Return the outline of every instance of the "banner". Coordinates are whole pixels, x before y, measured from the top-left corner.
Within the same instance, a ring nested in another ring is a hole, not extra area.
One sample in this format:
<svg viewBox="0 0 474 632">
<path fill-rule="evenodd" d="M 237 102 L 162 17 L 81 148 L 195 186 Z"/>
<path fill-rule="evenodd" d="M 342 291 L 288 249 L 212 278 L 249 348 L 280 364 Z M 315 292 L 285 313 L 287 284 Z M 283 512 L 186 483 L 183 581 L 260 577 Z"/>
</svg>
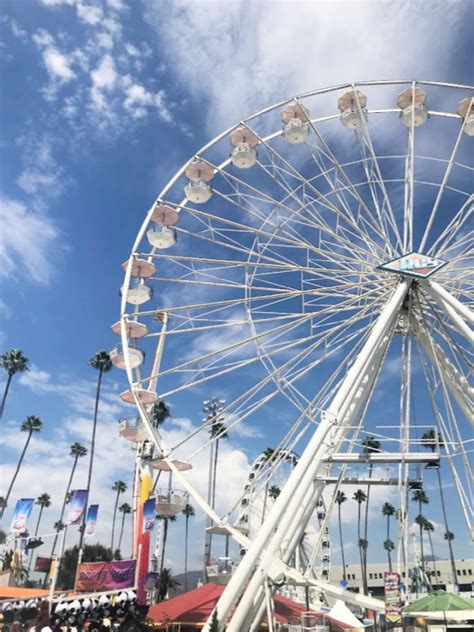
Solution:
<svg viewBox="0 0 474 632">
<path fill-rule="evenodd" d="M 33 507 L 34 499 L 21 499 L 17 501 L 12 519 L 11 527 L 10 530 L 16 532 L 21 532 L 25 530 L 27 521 L 31 513 Z"/>
<path fill-rule="evenodd" d="M 399 622 L 401 619 L 401 607 L 400 584 L 400 574 L 393 572 L 384 572 L 384 579 L 385 601 L 385 617 L 388 622 L 395 623 Z"/>
<path fill-rule="evenodd" d="M 77 590 L 90 592 L 134 588 L 135 576 L 136 560 L 123 560 L 121 561 L 85 563 L 80 564 L 77 586 Z"/>
<path fill-rule="evenodd" d="M 35 561 L 34 571 L 37 572 L 45 573 L 49 573 L 50 571 L 52 559 L 51 557 L 44 557 L 38 556 Z"/>
<path fill-rule="evenodd" d="M 86 520 L 85 531 L 85 536 L 90 536 L 94 535 L 97 518 L 99 505 L 95 504 L 96 505 L 90 505 L 88 511 Z"/>
<path fill-rule="evenodd" d="M 152 531 L 154 526 L 155 520 L 155 507 L 156 501 L 152 498 L 145 502 L 143 510 L 143 532 Z"/>
<path fill-rule="evenodd" d="M 68 512 L 65 524 L 69 525 L 78 523 L 85 509 L 87 502 L 87 490 L 75 490 L 71 500 L 69 504 Z"/>
</svg>

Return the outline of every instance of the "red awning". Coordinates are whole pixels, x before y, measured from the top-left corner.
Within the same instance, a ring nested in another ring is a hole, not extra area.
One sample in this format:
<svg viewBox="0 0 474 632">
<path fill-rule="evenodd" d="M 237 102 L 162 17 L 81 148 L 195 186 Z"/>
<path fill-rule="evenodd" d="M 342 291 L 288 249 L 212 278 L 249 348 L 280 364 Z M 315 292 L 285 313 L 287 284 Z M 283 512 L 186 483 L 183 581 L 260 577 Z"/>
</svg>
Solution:
<svg viewBox="0 0 474 632">
<path fill-rule="evenodd" d="M 150 607 L 148 616 L 156 624 L 168 622 L 193 624 L 197 626 L 204 623 L 210 615 L 225 588 L 212 582 L 198 588 Z M 284 624 L 300 622 L 301 614 L 307 610 L 304 605 L 278 595 L 275 599 L 275 613 L 277 621 Z M 324 618 L 341 629 L 347 629 L 346 625 L 331 618 L 326 615 L 321 614 L 321 619 Z"/>
</svg>

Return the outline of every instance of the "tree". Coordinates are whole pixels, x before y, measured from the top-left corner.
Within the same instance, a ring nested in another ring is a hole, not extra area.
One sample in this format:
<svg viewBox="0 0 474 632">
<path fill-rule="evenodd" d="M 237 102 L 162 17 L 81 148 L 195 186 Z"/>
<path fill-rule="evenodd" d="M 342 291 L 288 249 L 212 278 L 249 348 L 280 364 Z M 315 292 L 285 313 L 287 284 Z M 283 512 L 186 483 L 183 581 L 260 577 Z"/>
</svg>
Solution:
<svg viewBox="0 0 474 632">
<path fill-rule="evenodd" d="M 366 501 L 367 497 L 365 492 L 361 489 L 359 489 L 353 494 L 353 498 L 358 504 L 358 545 L 360 557 L 361 571 L 364 593 L 367 594 L 366 576 L 364 569 L 364 561 L 365 539 L 361 537 L 361 507 L 362 503 Z"/>
<path fill-rule="evenodd" d="M 111 548 L 113 551 L 114 541 L 115 526 L 116 520 L 116 516 L 120 494 L 125 492 L 127 489 L 127 484 L 123 481 L 119 480 L 115 481 L 111 491 L 117 491 L 115 502 L 113 516 L 113 520 L 111 534 Z"/>
<path fill-rule="evenodd" d="M 215 609 L 212 614 L 210 625 L 210 632 L 219 632 L 218 613 L 217 609 Z"/>
<path fill-rule="evenodd" d="M 30 415 L 21 425 L 20 430 L 28 433 L 27 439 L 19 459 L 14 475 L 12 479 L 5 498 L 4 503 L 1 509 L 0 518 L 2 517 L 6 507 L 7 507 L 10 495 L 24 458 L 26 452 L 33 434 L 41 431 L 43 423 L 37 416 Z"/>
<path fill-rule="evenodd" d="M 423 445 L 434 453 L 437 448 L 441 450 L 445 445 L 441 434 L 433 429 L 431 429 L 424 433 L 421 439 Z M 438 462 L 436 469 L 438 485 L 445 529 L 445 533 L 451 533 L 449 527 L 445 501 L 440 469 L 440 465 Z M 454 586 L 457 586 L 457 572 L 454 553 L 452 543 L 452 539 L 444 537 L 448 543 L 452 577 Z"/>
<path fill-rule="evenodd" d="M 78 562 L 79 547 L 76 545 L 65 551 L 60 561 L 57 584 L 58 590 L 68 590 L 73 588 L 75 582 L 76 570 Z M 114 554 L 113 550 L 98 543 L 93 545 L 84 545 L 83 550 L 82 562 L 107 562 L 111 561 L 115 558 L 120 559 L 120 555 Z"/>
<path fill-rule="evenodd" d="M 90 502 L 90 493 L 92 477 L 95 448 L 95 443 L 99 403 L 102 380 L 104 373 L 110 372 L 113 366 L 109 354 L 105 351 L 98 351 L 95 355 L 89 362 L 90 366 L 98 371 L 98 375 L 93 418 L 93 424 L 91 441 L 90 454 L 87 483 L 87 501 Z M 82 560 L 83 544 L 85 528 L 86 512 L 83 512 L 80 529 L 78 565 Z"/>
<path fill-rule="evenodd" d="M 168 593 L 176 589 L 181 586 L 180 582 L 172 577 L 171 572 L 169 568 L 162 568 L 159 576 L 156 583 L 156 586 L 158 594 L 158 600 L 162 601 L 167 598 Z"/>
<path fill-rule="evenodd" d="M 121 551 L 121 544 L 123 535 L 124 527 L 124 523 L 126 515 L 128 515 L 132 513 L 132 509 L 130 505 L 127 503 L 123 503 L 119 508 L 119 510 L 122 514 L 121 528 L 120 531 L 118 546 L 118 550 Z"/>
<path fill-rule="evenodd" d="M 189 524 L 189 518 L 195 516 L 195 511 L 193 507 L 188 503 L 185 507 L 182 513 L 185 515 L 185 550 L 184 583 L 184 589 L 186 593 L 188 586 L 188 579 L 187 575 L 188 571 L 188 546 Z"/>
<path fill-rule="evenodd" d="M 153 424 L 157 427 L 161 426 L 167 418 L 171 416 L 170 407 L 162 400 L 158 400 L 160 401 L 154 403 L 150 411 L 150 417 Z"/>
<path fill-rule="evenodd" d="M 419 489 L 414 491 L 412 498 L 412 502 L 417 502 L 419 507 L 419 514 L 416 518 L 423 518 L 422 513 L 422 504 L 429 504 L 429 500 L 423 489 Z M 418 524 L 419 528 L 420 545 L 421 559 L 421 564 L 423 572 L 425 572 L 424 559 L 423 531 L 423 520 L 415 520 L 416 524 Z"/>
<path fill-rule="evenodd" d="M 364 561 L 365 585 L 368 586 L 367 581 L 367 557 L 368 535 L 368 520 L 370 496 L 370 482 L 367 486 L 367 499 L 365 507 L 364 528 L 364 539 L 367 544 L 364 550 Z M 373 436 L 367 436 L 362 442 L 363 451 L 362 452 L 364 455 L 369 456 L 374 453 L 380 453 L 381 449 L 381 443 Z M 372 477 L 373 469 L 373 463 L 369 460 L 369 469 L 368 474 L 369 482 Z"/>
<path fill-rule="evenodd" d="M 422 528 L 428 535 L 430 546 L 432 556 L 432 560 L 434 572 L 434 576 L 437 578 L 437 571 L 436 566 L 435 557 L 432 538 L 432 533 L 434 530 L 434 526 L 432 522 L 425 518 L 423 522 Z M 436 578 L 436 583 L 438 582 Z"/>
<path fill-rule="evenodd" d="M 390 538 L 390 519 L 396 512 L 395 507 L 388 502 L 385 502 L 382 508 L 382 514 L 387 517 L 387 530 L 386 539 L 384 542 L 384 548 L 387 552 L 388 557 L 389 571 L 392 572 L 391 552 L 394 548 L 394 544 Z"/>
<path fill-rule="evenodd" d="M 346 568 L 344 551 L 342 531 L 341 516 L 341 505 L 347 501 L 347 495 L 342 491 L 338 491 L 336 495 L 335 501 L 338 506 L 338 520 L 340 543 L 342 560 L 343 572 L 343 579 L 346 580 Z"/>
<path fill-rule="evenodd" d="M 54 528 L 57 532 L 57 533 L 54 539 L 51 551 L 51 556 L 53 556 L 55 552 L 59 535 L 59 532 L 63 530 L 65 526 L 63 522 L 66 505 L 69 501 L 70 490 L 77 465 L 78 459 L 87 455 L 87 450 L 85 446 L 78 442 L 76 442 L 70 445 L 70 454 L 73 458 L 73 464 L 67 485 L 64 497 L 59 520 L 54 524 Z M 47 573 L 45 579 L 46 580 L 49 573 Z"/>
<path fill-rule="evenodd" d="M 7 373 L 7 379 L 0 407 L 0 419 L 2 418 L 6 401 L 13 376 L 17 373 L 25 372 L 29 370 L 28 364 L 29 360 L 24 356 L 22 351 L 18 349 L 11 349 L 0 356 L 0 367 L 4 369 Z"/>
<path fill-rule="evenodd" d="M 165 518 L 160 518 L 160 520 L 163 520 L 163 539 L 161 555 L 160 569 L 160 573 L 162 573 L 164 568 L 165 554 L 167 540 L 168 532 L 168 522 L 176 522 L 177 519 L 176 516 L 170 516 Z"/>
<path fill-rule="evenodd" d="M 39 528 L 44 508 L 47 508 L 51 506 L 51 498 L 49 494 L 44 493 L 36 498 L 35 504 L 39 506 L 40 508 L 35 530 L 34 536 L 38 536 Z M 33 554 L 31 553 L 29 557 L 28 570 L 28 574 L 32 565 Z"/>
<path fill-rule="evenodd" d="M 280 487 L 274 485 L 269 488 L 268 493 L 269 497 L 275 500 L 277 499 L 281 492 L 281 491 Z"/>
</svg>

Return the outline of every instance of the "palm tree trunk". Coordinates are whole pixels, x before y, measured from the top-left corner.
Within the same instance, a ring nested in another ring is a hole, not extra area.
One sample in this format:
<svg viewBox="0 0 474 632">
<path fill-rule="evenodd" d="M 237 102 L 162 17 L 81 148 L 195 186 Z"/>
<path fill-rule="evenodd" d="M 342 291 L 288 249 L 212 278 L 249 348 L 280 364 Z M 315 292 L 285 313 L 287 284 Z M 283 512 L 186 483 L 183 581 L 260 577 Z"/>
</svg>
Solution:
<svg viewBox="0 0 474 632">
<path fill-rule="evenodd" d="M 166 517 L 164 520 L 163 538 L 162 551 L 160 563 L 160 574 L 162 574 L 164 566 L 165 553 L 167 537 L 168 529 L 168 520 Z"/>
<path fill-rule="evenodd" d="M 434 576 L 436 579 L 436 584 L 438 584 L 437 573 L 436 565 L 435 561 L 435 557 L 432 539 L 431 531 L 428 530 L 428 534 L 430 545 L 431 552 L 432 556 L 433 566 L 434 572 Z M 433 587 L 434 588 L 433 582 L 431 582 Z"/>
<path fill-rule="evenodd" d="M 93 422 L 93 428 L 91 442 L 89 467 L 88 471 L 87 488 L 86 509 L 90 500 L 90 491 L 92 476 L 95 445 L 96 432 L 99 402 L 101 385 L 103 372 L 103 368 L 100 368 L 98 377 L 95 402 Z M 76 571 L 76 577 L 74 585 L 74 590 L 77 582 L 79 568 L 82 561 L 84 537 L 85 531 L 86 510 L 83 513 L 79 530 L 80 536 L 78 546 L 78 557 Z"/>
<path fill-rule="evenodd" d="M 341 503 L 338 503 L 338 516 L 339 532 L 341 551 L 342 558 L 343 572 L 343 579 L 346 580 L 346 568 L 344 551 L 343 542 L 342 532 L 341 517 Z"/>
<path fill-rule="evenodd" d="M 121 544 L 123 535 L 124 527 L 124 523 L 126 515 L 125 512 L 124 512 L 122 516 L 121 526 L 118 544 L 118 547 L 117 547 L 120 552 L 121 549 Z"/>
<path fill-rule="evenodd" d="M 14 484 L 18 474 L 25 454 L 32 436 L 32 430 L 29 433 L 19 460 L 17 466 L 16 470 L 12 479 L 6 495 L 4 505 L 1 510 L 0 517 L 2 517 L 6 507 L 7 507 L 9 498 Z"/>
<path fill-rule="evenodd" d="M 189 515 L 186 515 L 185 524 L 185 554 L 184 577 L 184 591 L 187 592 L 188 588 L 188 539 L 189 519 Z"/>
<path fill-rule="evenodd" d="M 111 539 L 111 549 L 113 553 L 114 536 L 115 530 L 116 516 L 119 498 L 120 492 L 121 491 L 117 490 L 116 500 L 115 502 L 113 516 L 112 528 Z"/>
<path fill-rule="evenodd" d="M 367 544 L 363 550 L 364 564 L 364 578 L 365 592 L 368 593 L 367 563 L 368 536 L 368 518 L 369 510 L 370 492 L 371 488 L 370 483 L 367 486 L 367 495 L 365 508 L 364 525 L 364 539 Z M 373 465 L 374 464 L 370 463 L 369 468 L 368 478 L 371 479 L 372 475 Z"/>
<path fill-rule="evenodd" d="M 440 497 L 446 533 L 449 533 L 449 529 L 446 509 L 441 477 L 439 468 L 437 468 L 438 485 L 439 487 Z M 451 540 L 448 539 L 449 552 L 451 565 L 451 569 L 453 578 L 453 586 L 457 586 L 457 573 L 454 554 Z"/>
<path fill-rule="evenodd" d="M 45 506 L 41 505 L 39 514 L 34 534 L 35 538 L 38 535 L 39 527 L 44 507 Z M 28 571 L 28 575 L 29 575 L 31 567 L 34 554 L 34 552 L 29 553 Z"/>
<path fill-rule="evenodd" d="M 421 565 L 423 573 L 424 575 L 425 573 L 424 551 L 423 536 L 423 527 L 421 521 L 419 526 L 420 538 L 420 543 L 421 561 Z M 419 503 L 419 514 L 421 517 L 422 513 L 422 505 L 420 501 Z"/>
<path fill-rule="evenodd" d="M 0 410 L 0 420 L 3 416 L 4 408 L 9 390 L 11 383 L 13 375 L 14 374 L 8 373 L 8 376 L 3 395 Z"/>
<path fill-rule="evenodd" d="M 360 559 L 361 571 L 361 575 L 364 594 L 365 593 L 364 568 L 363 553 L 361 545 L 361 502 L 358 505 L 358 543 Z"/>
<path fill-rule="evenodd" d="M 390 539 L 390 514 L 387 514 L 387 541 L 391 540 Z M 392 568 L 391 553 L 390 549 L 387 549 L 388 559 L 389 568 L 389 572 L 392 572 Z"/>
<path fill-rule="evenodd" d="M 63 521 L 67 500 L 74 475 L 78 460 L 78 455 L 76 455 L 74 461 L 68 483 L 66 489 L 63 501 L 59 522 L 62 523 Z M 51 556 L 53 556 L 56 548 L 57 543 L 59 536 L 59 531 L 57 531 L 53 543 L 51 551 Z"/>
</svg>

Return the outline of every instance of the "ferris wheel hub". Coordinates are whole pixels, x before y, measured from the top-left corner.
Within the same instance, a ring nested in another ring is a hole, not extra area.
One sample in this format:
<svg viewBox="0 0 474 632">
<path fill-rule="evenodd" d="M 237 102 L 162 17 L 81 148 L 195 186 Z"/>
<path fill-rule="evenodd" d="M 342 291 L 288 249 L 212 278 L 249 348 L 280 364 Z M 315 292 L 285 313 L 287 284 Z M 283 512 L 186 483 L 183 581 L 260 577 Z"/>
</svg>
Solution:
<svg viewBox="0 0 474 632">
<path fill-rule="evenodd" d="M 425 279 L 429 277 L 448 263 L 446 261 L 430 257 L 417 252 L 413 252 L 398 258 L 380 265 L 377 269 L 389 272 L 394 272 L 406 276 Z"/>
</svg>

